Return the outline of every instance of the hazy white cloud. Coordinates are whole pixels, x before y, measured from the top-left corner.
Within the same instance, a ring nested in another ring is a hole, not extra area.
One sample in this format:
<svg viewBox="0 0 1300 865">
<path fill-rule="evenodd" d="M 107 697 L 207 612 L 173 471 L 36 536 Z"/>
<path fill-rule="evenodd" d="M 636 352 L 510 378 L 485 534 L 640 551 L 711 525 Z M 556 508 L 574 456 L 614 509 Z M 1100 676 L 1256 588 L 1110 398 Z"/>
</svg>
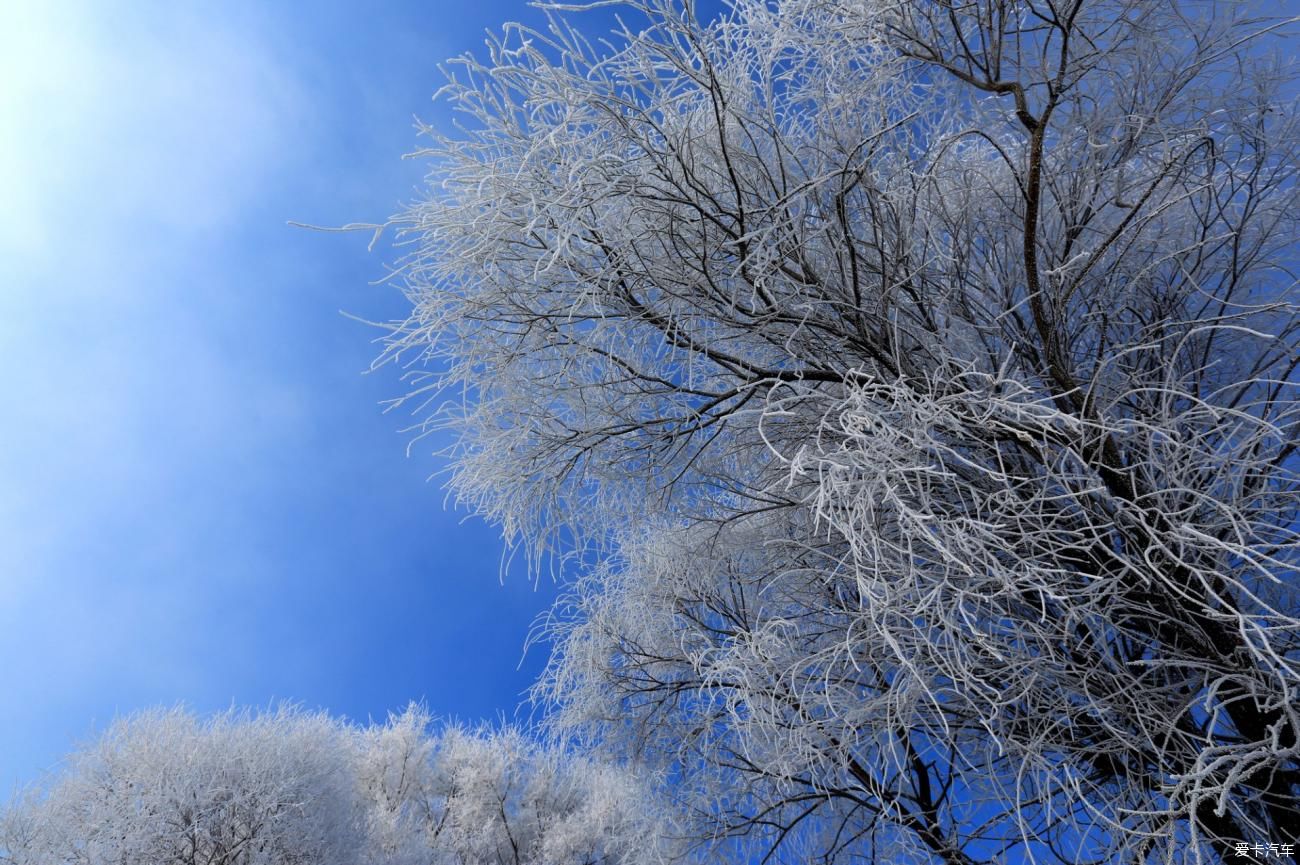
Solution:
<svg viewBox="0 0 1300 865">
<path fill-rule="evenodd" d="M 303 103 L 299 89 L 281 58 L 287 47 L 272 45 L 255 18 L 216 13 L 223 8 L 190 4 L 43 2 L 7 3 L 6 26 L 0 32 L 0 141 L 0 239 L 6 254 L 34 258 L 58 255 L 61 262 L 102 254 L 105 239 L 129 240 L 137 255 L 161 252 L 159 232 L 193 233 L 216 230 L 234 218 L 242 204 L 286 156 L 293 135 L 301 130 Z"/>
<path fill-rule="evenodd" d="M 0 654 L 8 674 L 0 699 L 0 798 L 118 711 L 182 699 L 207 708 L 280 696 L 329 701 L 336 711 L 383 712 L 389 700 L 442 692 L 454 711 L 484 712 L 511 705 L 531 675 L 510 677 L 527 624 L 543 605 L 522 579 L 484 606 L 466 602 L 472 577 L 494 584 L 498 535 L 436 511 L 442 494 L 421 480 L 433 464 L 403 460 L 398 416 L 380 416 L 375 402 L 402 390 L 395 378 L 358 376 L 377 352 L 371 331 L 334 314 L 341 306 L 374 321 L 404 312 L 392 288 L 364 290 L 366 280 L 383 275 L 382 255 L 364 258 L 367 236 L 322 235 L 286 228 L 288 218 L 323 224 L 381 220 L 420 183 L 421 165 L 396 158 L 417 144 L 409 118 L 432 109 L 427 96 L 442 82 L 432 63 L 481 40 L 473 15 L 497 19 L 516 11 L 419 4 L 268 4 L 253 0 L 0 0 L 0 498 Z M 482 643 L 472 665 L 459 659 L 466 641 Z"/>
<path fill-rule="evenodd" d="M 204 532 L 186 502 L 209 493 L 192 485 L 224 477 L 237 484 L 240 455 L 292 434 L 303 404 L 292 382 L 265 375 L 238 341 L 241 320 L 248 319 L 255 260 L 222 252 L 224 235 L 246 228 L 266 188 L 293 158 L 295 140 L 313 124 L 288 46 L 276 44 L 265 21 L 236 5 L 22 1 L 7 4 L 0 35 L 0 279 L 0 565 L 0 624 L 9 623 L 9 641 L 39 637 L 67 654 L 66 664 L 94 668 L 112 647 L 130 644 L 132 628 L 176 625 L 206 600 L 193 587 L 198 574 L 262 567 L 256 550 L 221 550 L 228 541 Z M 161 655 L 138 662 L 167 669 L 179 660 Z M 171 571 L 180 582 L 169 589 L 159 585 L 155 576 Z"/>
</svg>

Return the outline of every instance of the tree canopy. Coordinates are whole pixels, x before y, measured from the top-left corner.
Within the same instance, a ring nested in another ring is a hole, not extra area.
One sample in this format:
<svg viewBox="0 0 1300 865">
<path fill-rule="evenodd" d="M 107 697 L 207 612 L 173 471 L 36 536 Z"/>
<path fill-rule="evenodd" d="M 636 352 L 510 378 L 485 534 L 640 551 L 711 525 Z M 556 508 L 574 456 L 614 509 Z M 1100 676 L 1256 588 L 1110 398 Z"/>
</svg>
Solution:
<svg viewBox="0 0 1300 865">
<path fill-rule="evenodd" d="M 487 731 L 435 724 L 424 709 L 414 706 L 384 723 L 360 728 L 317 714 L 288 709 L 259 714 L 229 712 L 204 721 L 183 710 L 153 711 L 117 721 L 100 739 L 72 755 L 63 770 L 0 813 L 0 863 L 7 865 L 444 865 L 648 865 L 669 861 L 675 843 L 667 809 L 656 806 L 656 795 L 627 772 L 538 745 L 517 730 Z"/>
<path fill-rule="evenodd" d="M 569 592 L 542 628 L 556 648 L 539 696 L 553 705 L 552 730 L 603 751 L 661 761 L 706 838 L 735 837 L 778 862 L 1215 861 L 1256 843 L 1300 841 L 1297 544 L 1296 104 L 1291 68 L 1274 54 L 1287 22 L 1242 3 L 1141 0 L 738 0 L 707 21 L 687 2 L 622 3 L 623 29 L 595 43 L 556 5 L 547 28 L 507 27 L 482 57 L 456 61 L 441 96 L 461 113 L 458 129 L 428 131 L 429 195 L 398 219 L 410 248 L 398 275 L 413 306 L 384 358 L 406 364 L 423 428 L 454 431 L 452 489 L 537 557 L 557 561 Z"/>
</svg>

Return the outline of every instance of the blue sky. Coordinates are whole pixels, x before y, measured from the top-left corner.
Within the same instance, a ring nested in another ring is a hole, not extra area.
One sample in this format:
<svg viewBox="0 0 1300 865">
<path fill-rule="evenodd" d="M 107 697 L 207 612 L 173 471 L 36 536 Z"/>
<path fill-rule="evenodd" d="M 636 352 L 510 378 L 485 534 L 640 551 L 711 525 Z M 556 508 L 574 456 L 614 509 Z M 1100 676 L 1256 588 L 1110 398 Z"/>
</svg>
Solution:
<svg viewBox="0 0 1300 865">
<path fill-rule="evenodd" d="M 372 285 L 395 254 L 383 245 L 367 253 L 368 236 L 315 233 L 287 226 L 289 219 L 324 225 L 383 220 L 417 195 L 423 166 L 399 157 L 417 147 L 413 117 L 443 123 L 447 113 L 431 101 L 443 58 L 481 47 L 484 28 L 537 14 L 516 1 L 298 4 L 12 1 L 0 39 L 0 436 L 0 798 L 56 764 L 60 756 L 122 712 L 181 701 L 201 711 L 289 699 L 364 721 L 423 697 L 435 712 L 468 720 L 512 715 L 543 660 L 535 651 L 519 666 L 528 625 L 551 597 L 519 573 L 498 581 L 501 544 L 498 532 L 445 506 L 432 442 L 405 453 L 407 417 L 381 414 L 380 401 L 401 391 L 392 366 L 363 376 L 376 351 L 376 332 L 339 312 L 379 321 L 403 314 L 396 288 Z"/>
</svg>

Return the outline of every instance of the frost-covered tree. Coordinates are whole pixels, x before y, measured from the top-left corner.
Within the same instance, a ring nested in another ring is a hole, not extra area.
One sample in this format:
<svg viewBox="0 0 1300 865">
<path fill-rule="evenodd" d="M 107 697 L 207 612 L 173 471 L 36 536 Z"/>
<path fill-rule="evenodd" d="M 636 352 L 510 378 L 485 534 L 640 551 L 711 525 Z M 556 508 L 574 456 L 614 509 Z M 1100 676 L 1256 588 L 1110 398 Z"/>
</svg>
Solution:
<svg viewBox="0 0 1300 865">
<path fill-rule="evenodd" d="M 414 706 L 383 724 L 359 729 L 321 715 L 288 710 L 258 715 L 230 712 L 204 722 L 182 710 L 146 713 L 115 723 L 100 740 L 72 756 L 61 773 L 0 811 L 0 864 L 17 865 L 664 865 L 677 859 L 674 823 L 662 800 L 625 768 L 592 763 L 530 740 L 519 730 L 475 731 L 434 725 L 425 711 Z"/>
<path fill-rule="evenodd" d="M 9 806 L 0 818 L 0 862 L 12 865 L 321 865 L 353 865 L 364 860 L 364 803 L 355 779 L 348 730 L 326 717 L 287 710 L 260 715 L 229 712 L 204 722 L 180 709 L 145 713 L 117 722 L 97 741 L 69 757 L 63 772 L 43 790 L 33 790 Z"/>
<path fill-rule="evenodd" d="M 1186 0 L 736 0 L 708 22 L 677 0 L 627 4 L 622 29 L 595 45 L 553 7 L 549 29 L 507 28 L 483 57 L 453 64 L 443 96 L 462 117 L 455 133 L 429 131 L 430 196 L 398 219 L 411 248 L 400 273 L 414 312 L 395 329 L 387 359 L 407 364 L 424 427 L 455 432 L 453 489 L 533 553 L 561 563 L 570 592 L 546 625 L 556 652 L 540 694 L 556 703 L 555 728 L 610 751 L 659 760 L 694 811 L 700 838 L 743 838 L 778 862 L 1239 861 L 1237 844 L 1300 842 L 1300 636 L 1297 593 L 1300 407 L 1297 401 L 1296 110 L 1290 67 L 1272 55 L 1285 24 L 1245 3 Z"/>
<path fill-rule="evenodd" d="M 465 862 L 498 865 L 655 865 L 679 859 L 672 816 L 654 790 L 624 769 L 610 764 L 598 764 L 540 744 L 513 728 L 489 734 L 452 726 L 430 735 L 431 720 L 425 711 L 414 706 L 384 725 L 363 732 L 360 777 L 370 808 L 370 843 L 375 860 L 389 865 L 460 865 Z"/>
</svg>

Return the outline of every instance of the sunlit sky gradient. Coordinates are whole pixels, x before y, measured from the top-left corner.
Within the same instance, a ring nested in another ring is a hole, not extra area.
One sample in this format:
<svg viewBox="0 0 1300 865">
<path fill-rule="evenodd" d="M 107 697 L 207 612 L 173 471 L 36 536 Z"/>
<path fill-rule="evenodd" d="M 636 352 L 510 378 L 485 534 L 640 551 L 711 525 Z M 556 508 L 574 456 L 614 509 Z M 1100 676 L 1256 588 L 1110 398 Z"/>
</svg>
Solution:
<svg viewBox="0 0 1300 865">
<path fill-rule="evenodd" d="M 517 2 L 289 3 L 6 0 L 0 39 L 0 657 L 0 798 L 33 779 L 119 713 L 180 701 L 202 711 L 288 699 L 365 721 L 423 697 L 435 712 L 470 720 L 512 717 L 543 659 L 533 652 L 519 668 L 527 627 L 551 595 L 519 574 L 498 582 L 501 545 L 497 531 L 446 509 L 432 442 L 405 456 L 404 416 L 381 414 L 379 402 L 400 392 L 396 370 L 361 375 L 377 352 L 377 331 L 339 313 L 380 321 L 402 315 L 402 300 L 393 286 L 372 286 L 396 255 L 383 245 L 367 254 L 369 236 L 316 233 L 287 226 L 289 219 L 324 225 L 383 220 L 416 195 L 424 167 L 398 158 L 418 145 L 412 117 L 442 123 L 448 115 L 431 101 L 443 58 L 481 47 L 484 28 L 538 14 Z"/>
</svg>

